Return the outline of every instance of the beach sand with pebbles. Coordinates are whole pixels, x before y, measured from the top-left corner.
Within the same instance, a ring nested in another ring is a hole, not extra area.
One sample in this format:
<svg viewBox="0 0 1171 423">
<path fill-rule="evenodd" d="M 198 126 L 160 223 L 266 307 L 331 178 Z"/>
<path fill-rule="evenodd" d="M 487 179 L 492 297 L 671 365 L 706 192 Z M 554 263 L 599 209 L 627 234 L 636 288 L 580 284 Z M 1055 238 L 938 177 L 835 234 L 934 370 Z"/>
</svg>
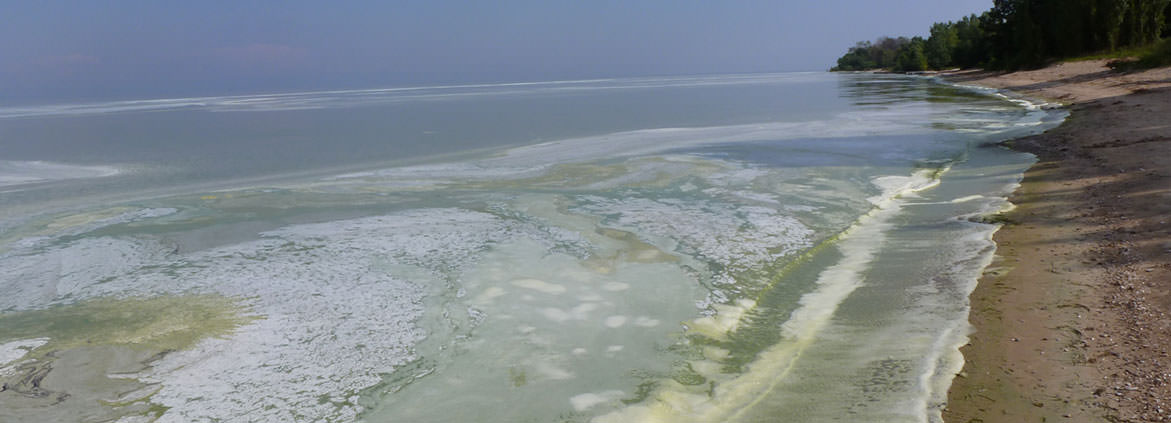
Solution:
<svg viewBox="0 0 1171 423">
<path fill-rule="evenodd" d="M 1006 225 L 994 236 L 998 246 L 997 260 L 987 269 L 971 299 L 974 332 L 963 350 L 966 364 L 952 386 L 944 419 L 949 422 L 1171 422 L 1171 317 L 1167 316 L 1171 306 L 1171 67 L 1127 74 L 1110 71 L 1104 60 L 1060 64 L 1039 70 L 1004 74 L 979 71 L 952 72 L 944 76 L 952 82 L 996 88 L 1068 105 L 1072 115 L 1064 125 L 1046 133 L 1011 141 L 1010 147 L 1035 154 L 1038 159 L 1010 200 L 1018 207 L 1002 217 Z"/>
</svg>

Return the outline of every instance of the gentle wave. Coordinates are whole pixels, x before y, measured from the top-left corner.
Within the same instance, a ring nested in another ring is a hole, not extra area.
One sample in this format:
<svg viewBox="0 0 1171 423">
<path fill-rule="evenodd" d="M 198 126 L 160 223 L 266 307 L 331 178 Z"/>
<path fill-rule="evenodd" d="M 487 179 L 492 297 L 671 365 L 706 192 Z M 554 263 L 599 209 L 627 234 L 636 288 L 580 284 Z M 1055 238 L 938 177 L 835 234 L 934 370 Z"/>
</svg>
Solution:
<svg viewBox="0 0 1171 423">
<path fill-rule="evenodd" d="M 876 207 L 836 237 L 836 247 L 844 257 L 839 262 L 823 270 L 817 280 L 815 290 L 802 296 L 799 301 L 800 305 L 780 328 L 784 336 L 783 341 L 766 349 L 751 365 L 750 371 L 731 378 L 720 372 L 704 374 L 709 380 L 719 380 L 710 393 L 700 393 L 693 390 L 661 389 L 652 395 L 652 399 L 593 419 L 596 423 L 639 422 L 645 423 L 739 421 L 743 414 L 765 399 L 795 366 L 796 361 L 831 319 L 842 302 L 857 288 L 866 282 L 865 273 L 893 224 L 892 219 L 898 216 L 905 202 L 903 196 L 935 187 L 939 182 L 937 170 L 921 170 L 910 176 L 887 176 L 876 178 L 873 182 L 883 193 L 869 199 Z M 722 308 L 723 322 L 715 322 L 708 316 L 689 323 L 695 332 L 703 335 L 733 333 L 757 305 L 752 301 L 743 301 L 739 304 Z"/>
<path fill-rule="evenodd" d="M 123 172 L 119 168 L 108 166 L 95 166 L 79 165 L 41 161 L 0 161 L 0 187 L 29 184 L 71 179 L 96 178 L 113 176 Z"/>
<path fill-rule="evenodd" d="M 319 91 L 267 94 L 116 101 L 91 103 L 30 106 L 0 107 L 0 118 L 48 117 L 133 112 L 151 112 L 185 110 L 201 110 L 217 112 L 276 111 L 340 108 L 392 104 L 400 102 L 434 100 L 479 96 L 553 93 L 571 91 L 609 90 L 740 85 L 806 82 L 820 73 L 786 73 L 779 74 L 728 75 L 648 78 L 596 79 L 560 81 L 425 86 L 412 87 Z"/>
</svg>

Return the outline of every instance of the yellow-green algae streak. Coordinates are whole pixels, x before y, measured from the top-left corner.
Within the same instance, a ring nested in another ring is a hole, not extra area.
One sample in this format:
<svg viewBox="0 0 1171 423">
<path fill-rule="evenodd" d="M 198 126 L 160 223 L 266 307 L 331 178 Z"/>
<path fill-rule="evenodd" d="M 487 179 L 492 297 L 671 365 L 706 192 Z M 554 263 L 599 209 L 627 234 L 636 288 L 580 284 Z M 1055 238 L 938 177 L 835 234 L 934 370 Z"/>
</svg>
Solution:
<svg viewBox="0 0 1171 423">
<path fill-rule="evenodd" d="M 192 346 L 204 338 L 229 336 L 234 330 L 258 317 L 247 313 L 247 309 L 236 299 L 215 295 L 184 295 L 180 296 L 105 298 L 89 300 L 70 305 L 57 306 L 45 309 L 2 314 L 0 318 L 0 342 L 32 338 L 48 338 L 48 342 L 27 354 L 26 359 L 40 359 L 50 352 L 76 348 L 109 345 L 165 351 L 183 350 Z"/>
<path fill-rule="evenodd" d="M 107 419 L 130 415 L 140 415 L 152 420 L 162 415 L 166 408 L 149 403 L 152 395 L 160 389 L 108 374 L 144 367 L 168 353 L 189 348 L 208 338 L 229 336 L 239 327 L 260 317 L 249 312 L 239 299 L 206 294 L 202 295 L 114 298 L 101 298 L 36 310 L 0 314 L 0 343 L 29 339 L 44 339 L 48 340 L 11 364 L 11 371 L 2 377 L 7 393 L 0 392 L 0 420 L 11 418 L 96 418 Z M 95 402 L 104 406 L 100 411 L 93 407 Z M 57 410 L 51 411 L 38 407 L 47 405 Z M 95 366 L 100 368 L 96 373 L 88 369 Z M 84 367 L 76 368 L 79 360 L 84 363 Z"/>
<path fill-rule="evenodd" d="M 918 186 L 905 187 L 876 202 L 875 207 L 846 229 L 826 239 L 785 264 L 766 270 L 773 273 L 763 288 L 753 293 L 754 300 L 740 300 L 734 305 L 717 306 L 719 314 L 694 320 L 688 326 L 690 339 L 698 346 L 703 347 L 703 358 L 676 369 L 672 384 L 661 384 L 660 390 L 640 393 L 638 404 L 591 420 L 598 423 L 637 422 L 716 422 L 743 421 L 789 372 L 808 346 L 814 342 L 814 334 L 828 322 L 837 306 L 863 279 L 864 264 L 870 261 L 892 218 L 899 213 L 904 195 L 937 187 L 942 176 L 950 169 L 950 164 L 936 169 L 921 169 L 913 176 L 923 180 Z M 779 282 L 828 251 L 833 246 L 842 257 L 837 263 L 816 275 L 818 288 L 802 296 L 798 302 L 802 304 L 782 321 L 778 315 L 761 311 L 778 300 L 771 295 Z M 742 371 L 744 366 L 753 366 L 752 371 Z M 806 302 L 818 305 L 809 308 Z"/>
</svg>

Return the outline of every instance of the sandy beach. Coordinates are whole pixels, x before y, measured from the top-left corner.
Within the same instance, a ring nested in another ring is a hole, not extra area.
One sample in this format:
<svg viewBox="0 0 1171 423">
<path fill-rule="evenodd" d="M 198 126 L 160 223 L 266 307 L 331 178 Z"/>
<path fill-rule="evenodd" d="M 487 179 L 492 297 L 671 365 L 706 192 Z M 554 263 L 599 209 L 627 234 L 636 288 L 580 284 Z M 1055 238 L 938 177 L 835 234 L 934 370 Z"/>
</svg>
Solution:
<svg viewBox="0 0 1171 423">
<path fill-rule="evenodd" d="M 971 299 L 974 331 L 964 349 L 966 364 L 952 386 L 943 419 L 953 423 L 984 422 L 1171 422 L 1171 319 L 1167 314 L 1171 307 L 1171 67 L 1135 73 L 1114 73 L 1101 61 L 1084 61 L 1007 74 L 976 71 L 954 72 L 945 77 L 957 83 L 999 88 L 1068 105 L 1072 115 L 1064 125 L 1044 134 L 1011 141 L 1010 147 L 1035 154 L 1039 158 L 1011 199 L 1018 208 L 1002 216 L 1005 226 L 994 236 L 998 246 L 997 260 L 987 269 Z"/>
</svg>

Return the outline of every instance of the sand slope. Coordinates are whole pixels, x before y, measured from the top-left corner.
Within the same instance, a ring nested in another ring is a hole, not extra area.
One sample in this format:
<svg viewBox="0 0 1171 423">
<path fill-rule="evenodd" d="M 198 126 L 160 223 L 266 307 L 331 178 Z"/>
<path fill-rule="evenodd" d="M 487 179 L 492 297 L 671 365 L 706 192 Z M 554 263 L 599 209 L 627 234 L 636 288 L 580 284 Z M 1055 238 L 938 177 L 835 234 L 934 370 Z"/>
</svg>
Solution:
<svg viewBox="0 0 1171 423">
<path fill-rule="evenodd" d="M 1111 72 L 1102 60 L 1062 64 L 1039 70 L 1006 74 L 973 71 L 953 73 L 947 78 L 960 83 L 1008 89 L 1027 95 L 1071 104 L 1072 117 L 1062 126 L 1045 134 L 1012 141 L 1012 147 L 1038 155 L 1039 162 L 1030 169 L 1011 201 L 1020 207 L 1006 216 L 1009 223 L 995 236 L 999 255 L 972 296 L 972 322 L 976 330 L 964 352 L 967 363 L 952 388 L 944 420 L 951 422 L 1026 422 L 1171 421 L 1171 319 L 1166 314 L 1171 308 L 1171 68 L 1124 74 Z"/>
</svg>

